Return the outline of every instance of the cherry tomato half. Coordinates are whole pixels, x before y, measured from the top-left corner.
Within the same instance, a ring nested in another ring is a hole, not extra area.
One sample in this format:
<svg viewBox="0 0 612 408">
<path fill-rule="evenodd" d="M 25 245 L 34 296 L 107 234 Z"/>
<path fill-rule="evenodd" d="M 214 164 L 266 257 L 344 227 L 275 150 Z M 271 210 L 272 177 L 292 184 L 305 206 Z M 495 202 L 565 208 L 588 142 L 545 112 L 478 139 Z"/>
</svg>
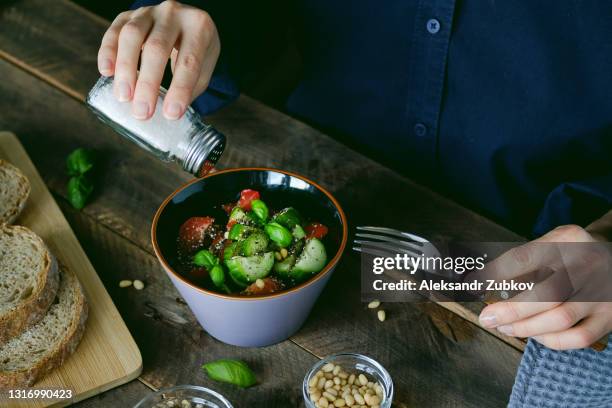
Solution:
<svg viewBox="0 0 612 408">
<path fill-rule="evenodd" d="M 304 228 L 307 238 L 315 238 L 320 239 L 327 235 L 328 231 L 328 229 L 325 225 L 318 223 L 311 223 Z"/>
<path fill-rule="evenodd" d="M 260 193 L 257 191 L 250 189 L 246 189 L 241 191 L 240 198 L 238 202 L 238 206 L 242 208 L 242 209 L 246 211 L 250 211 L 251 209 L 251 204 L 253 200 L 260 199 Z"/>
</svg>

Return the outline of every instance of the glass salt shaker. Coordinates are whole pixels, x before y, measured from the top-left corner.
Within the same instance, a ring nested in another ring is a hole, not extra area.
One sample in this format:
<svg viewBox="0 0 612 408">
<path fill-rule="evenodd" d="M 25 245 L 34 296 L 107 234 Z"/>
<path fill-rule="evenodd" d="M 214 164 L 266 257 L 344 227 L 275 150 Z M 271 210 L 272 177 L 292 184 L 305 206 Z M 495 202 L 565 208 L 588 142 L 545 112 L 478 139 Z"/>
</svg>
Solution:
<svg viewBox="0 0 612 408">
<path fill-rule="evenodd" d="M 208 173 L 214 166 L 222 154 L 225 146 L 225 136 L 209 125 L 202 122 L 199 115 L 190 106 L 179 120 L 168 120 L 163 116 L 162 108 L 166 90 L 160 86 L 160 92 L 153 116 L 147 120 L 138 120 L 131 115 L 131 102 L 119 102 L 113 93 L 113 77 L 106 77 L 102 76 L 90 91 L 86 101 L 91 110 L 104 122 L 113 128 L 117 132 L 151 153 L 161 160 L 168 162 L 178 162 L 187 171 L 197 176 L 202 176 Z"/>
</svg>

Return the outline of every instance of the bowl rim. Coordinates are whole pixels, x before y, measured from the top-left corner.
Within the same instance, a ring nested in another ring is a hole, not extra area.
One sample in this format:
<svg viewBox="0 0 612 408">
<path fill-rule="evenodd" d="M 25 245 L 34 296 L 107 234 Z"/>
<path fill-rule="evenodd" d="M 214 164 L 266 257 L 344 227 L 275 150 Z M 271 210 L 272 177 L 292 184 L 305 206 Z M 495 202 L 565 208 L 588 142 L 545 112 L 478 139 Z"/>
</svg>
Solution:
<svg viewBox="0 0 612 408">
<path fill-rule="evenodd" d="M 324 277 L 333 269 L 338 262 L 345 249 L 348 238 L 348 228 L 346 216 L 341 206 L 331 193 L 317 183 L 302 175 L 289 171 L 265 167 L 239 167 L 237 168 L 230 168 L 213 172 L 185 183 L 172 192 L 162 203 L 157 209 L 153 218 L 151 229 L 151 240 L 156 257 L 166 271 L 184 284 L 202 293 L 220 298 L 231 300 L 238 300 L 251 301 L 276 298 L 286 296 L 301 289 L 308 287 Z M 294 287 L 275 293 L 263 295 L 251 296 L 223 294 L 211 291 L 200 287 L 190 282 L 174 270 L 168 263 L 162 254 L 157 241 L 157 227 L 160 216 L 170 201 L 178 194 L 188 187 L 205 179 L 229 173 L 240 172 L 245 171 L 271 171 L 281 173 L 289 176 L 298 178 L 315 187 L 328 197 L 333 204 L 340 215 L 342 226 L 342 237 L 340 245 L 335 255 L 326 265 L 323 269 L 310 279 Z"/>
<path fill-rule="evenodd" d="M 177 385 L 159 389 L 158 391 L 149 394 L 140 400 L 133 408 L 148 408 L 142 404 L 150 402 L 160 395 L 173 393 L 177 391 L 188 390 L 192 390 L 197 391 L 204 392 L 216 398 L 220 401 L 224 403 L 227 408 L 233 408 L 233 406 L 229 400 L 224 396 L 218 392 L 209 388 L 201 386 L 188 384 L 180 384 L 182 385 Z"/>
<path fill-rule="evenodd" d="M 306 374 L 302 383 L 302 392 L 306 407 L 314 407 L 314 403 L 310 400 L 309 389 L 309 382 L 313 375 L 324 366 L 328 363 L 333 363 L 338 360 L 343 358 L 352 359 L 358 362 L 365 362 L 374 368 L 383 379 L 383 383 L 381 386 L 385 388 L 385 397 L 380 404 L 381 408 L 390 407 L 393 401 L 394 395 L 394 385 L 392 377 L 388 371 L 380 362 L 369 356 L 361 353 L 348 351 L 350 352 L 342 352 L 326 356 L 315 363 Z"/>
</svg>

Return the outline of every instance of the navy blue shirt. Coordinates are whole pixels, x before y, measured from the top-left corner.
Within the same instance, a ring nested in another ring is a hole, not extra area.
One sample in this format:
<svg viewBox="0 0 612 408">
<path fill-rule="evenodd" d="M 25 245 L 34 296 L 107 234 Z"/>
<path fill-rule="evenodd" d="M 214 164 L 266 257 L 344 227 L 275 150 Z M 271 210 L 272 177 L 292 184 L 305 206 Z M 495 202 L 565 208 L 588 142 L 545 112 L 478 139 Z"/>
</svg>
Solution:
<svg viewBox="0 0 612 408">
<path fill-rule="evenodd" d="M 212 14 L 220 31 L 224 56 L 208 91 L 193 103 L 205 115 L 236 98 L 242 80 L 253 73 L 250 64 L 257 64 L 257 55 L 266 55 L 270 44 L 251 45 L 246 52 L 231 48 L 237 37 L 256 36 L 253 30 L 269 30 L 272 24 L 286 25 L 296 39 L 303 62 L 302 79 L 287 99 L 288 111 L 319 126 L 350 137 L 352 141 L 420 181 L 434 185 L 456 199 L 521 233 L 539 235 L 558 225 L 572 223 L 587 225 L 612 208 L 612 4 L 609 0 L 573 1 L 419 0 L 354 0 L 349 3 L 324 0 L 293 1 L 288 16 L 265 16 L 261 19 L 238 2 L 192 1 Z M 251 2 L 263 8 L 264 2 Z"/>
</svg>

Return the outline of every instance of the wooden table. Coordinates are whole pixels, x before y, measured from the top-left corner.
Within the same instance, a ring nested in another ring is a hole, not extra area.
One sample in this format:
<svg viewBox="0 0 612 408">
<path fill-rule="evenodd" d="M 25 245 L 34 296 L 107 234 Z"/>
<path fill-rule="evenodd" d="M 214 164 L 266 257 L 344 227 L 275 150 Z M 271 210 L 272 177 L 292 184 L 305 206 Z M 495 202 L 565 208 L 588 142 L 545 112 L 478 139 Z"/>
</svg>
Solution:
<svg viewBox="0 0 612 408">
<path fill-rule="evenodd" d="M 435 304 L 385 304 L 388 318 L 383 324 L 360 301 L 359 256 L 347 250 L 335 274 L 303 328 L 289 340 L 271 347 L 252 349 L 232 347 L 214 340 L 201 329 L 156 261 L 149 238 L 150 221 L 155 210 L 165 196 L 191 177 L 175 166 L 162 164 L 99 122 L 84 105 L 84 96 L 97 78 L 96 59 L 98 44 L 108 22 L 65 0 L 19 0 L 0 7 L 0 129 L 11 130 L 18 135 L 68 219 L 142 351 L 145 368 L 140 379 L 80 403 L 79 407 L 127 407 L 159 387 L 188 383 L 210 386 L 226 395 L 237 407 L 303 407 L 300 385 L 305 373 L 318 359 L 336 352 L 353 351 L 368 354 L 382 363 L 390 372 L 396 385 L 395 407 L 497 407 L 506 405 L 521 353 L 486 331 Z M 229 137 L 229 145 L 218 167 L 259 166 L 276 167 L 299 172 L 321 183 L 335 194 L 344 207 L 352 227 L 361 224 L 389 225 L 430 237 L 452 237 L 464 240 L 514 241 L 520 237 L 482 217 L 414 183 L 383 166 L 351 150 L 314 129 L 243 95 L 236 103 L 207 119 Z M 103 170 L 93 202 L 80 212 L 73 210 L 66 201 L 64 161 L 69 152 L 79 146 L 91 147 L 101 153 Z M 242 390 L 209 381 L 199 368 L 204 362 L 224 357 L 245 359 L 254 369 L 261 383 L 252 389 Z M 118 288 L 120 279 L 138 279 L 146 281 L 146 290 L 138 292 Z"/>
</svg>

